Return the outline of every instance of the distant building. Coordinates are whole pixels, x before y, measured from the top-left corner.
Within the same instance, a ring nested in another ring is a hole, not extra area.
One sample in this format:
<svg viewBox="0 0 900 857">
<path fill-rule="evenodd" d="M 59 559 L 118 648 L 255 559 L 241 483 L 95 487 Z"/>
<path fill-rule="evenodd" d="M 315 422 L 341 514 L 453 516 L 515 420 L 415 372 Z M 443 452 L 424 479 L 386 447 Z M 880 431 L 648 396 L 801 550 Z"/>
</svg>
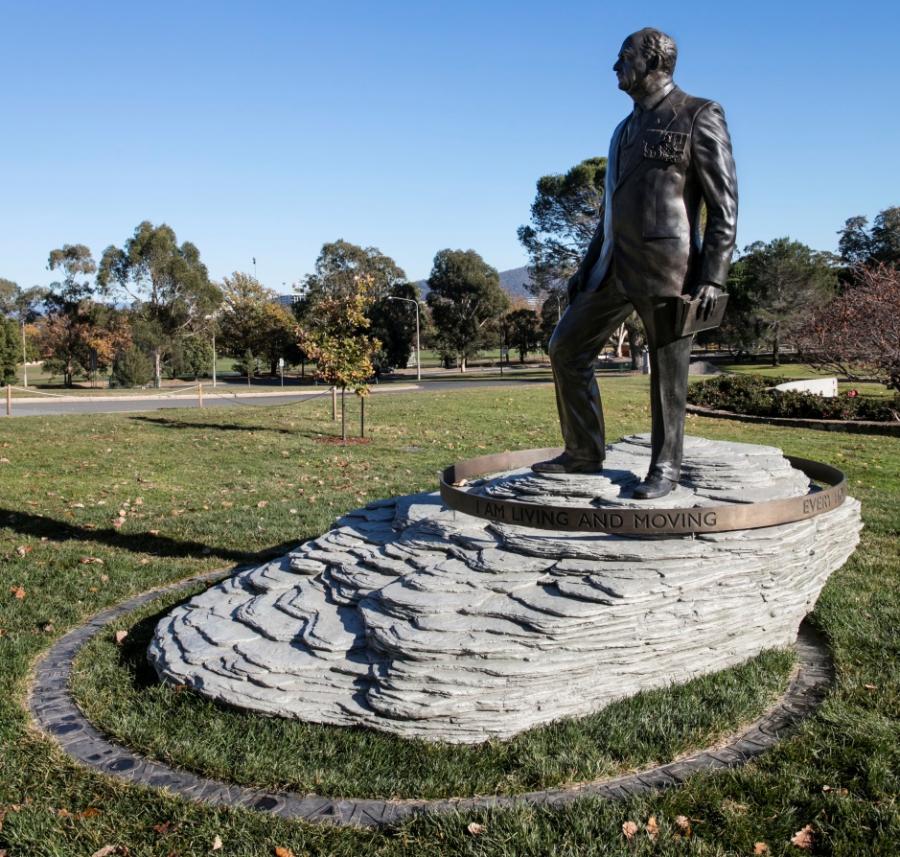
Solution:
<svg viewBox="0 0 900 857">
<path fill-rule="evenodd" d="M 292 294 L 287 294 L 277 295 L 276 299 L 277 303 L 289 309 L 291 308 L 293 304 L 301 300 L 302 296 L 298 294 L 294 293 Z"/>
</svg>

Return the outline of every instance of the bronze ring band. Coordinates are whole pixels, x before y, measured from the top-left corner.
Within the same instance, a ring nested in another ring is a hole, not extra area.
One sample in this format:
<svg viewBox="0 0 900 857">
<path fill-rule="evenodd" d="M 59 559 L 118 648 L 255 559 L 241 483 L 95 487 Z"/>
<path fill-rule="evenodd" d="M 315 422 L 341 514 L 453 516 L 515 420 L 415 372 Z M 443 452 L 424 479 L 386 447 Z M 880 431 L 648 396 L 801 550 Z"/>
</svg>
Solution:
<svg viewBox="0 0 900 857">
<path fill-rule="evenodd" d="M 442 471 L 440 479 L 440 496 L 450 509 L 498 523 L 552 530 L 631 535 L 673 535 L 733 531 L 773 526 L 807 519 L 834 509 L 843 503 L 847 495 L 846 477 L 840 470 L 822 463 L 786 455 L 788 462 L 812 480 L 829 486 L 803 496 L 755 503 L 683 508 L 629 508 L 560 506 L 531 503 L 474 494 L 464 489 L 460 483 L 489 474 L 526 467 L 540 460 L 553 457 L 562 451 L 556 448 L 546 448 L 487 455 L 458 462 Z"/>
</svg>

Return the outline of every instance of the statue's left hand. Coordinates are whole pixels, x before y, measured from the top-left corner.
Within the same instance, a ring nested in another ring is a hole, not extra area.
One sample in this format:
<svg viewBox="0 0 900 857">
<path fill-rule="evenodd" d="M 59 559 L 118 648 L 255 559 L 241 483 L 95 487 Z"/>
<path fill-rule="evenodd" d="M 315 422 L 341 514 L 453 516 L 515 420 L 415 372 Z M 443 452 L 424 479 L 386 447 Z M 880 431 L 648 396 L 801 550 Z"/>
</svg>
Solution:
<svg viewBox="0 0 900 857">
<path fill-rule="evenodd" d="M 719 298 L 723 293 L 715 284 L 701 284 L 694 294 L 694 299 L 698 299 L 701 301 L 698 314 L 701 319 L 707 319 L 715 309 Z"/>
</svg>

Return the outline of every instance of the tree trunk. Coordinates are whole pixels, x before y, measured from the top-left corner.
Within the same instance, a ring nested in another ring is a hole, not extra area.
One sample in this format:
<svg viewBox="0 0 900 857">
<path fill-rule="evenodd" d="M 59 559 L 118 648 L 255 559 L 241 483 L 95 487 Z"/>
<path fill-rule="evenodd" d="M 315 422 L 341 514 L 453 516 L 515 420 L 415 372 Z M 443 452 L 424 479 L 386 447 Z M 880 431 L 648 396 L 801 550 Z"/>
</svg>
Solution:
<svg viewBox="0 0 900 857">
<path fill-rule="evenodd" d="M 365 406 L 366 396 L 360 396 L 360 437 L 363 438 L 365 437 Z"/>
<path fill-rule="evenodd" d="M 616 344 L 615 347 L 615 356 L 620 359 L 623 355 L 622 352 L 624 343 L 627 333 L 626 327 L 623 323 L 615 330 L 614 335 Z"/>
<path fill-rule="evenodd" d="M 341 424 L 342 440 L 345 445 L 347 440 L 346 425 L 345 396 L 346 391 L 346 387 L 341 387 Z"/>
<path fill-rule="evenodd" d="M 461 373 L 465 373 L 467 368 L 467 360 L 466 356 L 461 356 L 459 363 L 460 371 Z"/>
<path fill-rule="evenodd" d="M 154 361 L 154 384 L 157 389 L 161 388 L 161 352 L 159 348 L 155 348 L 153 351 Z"/>
</svg>

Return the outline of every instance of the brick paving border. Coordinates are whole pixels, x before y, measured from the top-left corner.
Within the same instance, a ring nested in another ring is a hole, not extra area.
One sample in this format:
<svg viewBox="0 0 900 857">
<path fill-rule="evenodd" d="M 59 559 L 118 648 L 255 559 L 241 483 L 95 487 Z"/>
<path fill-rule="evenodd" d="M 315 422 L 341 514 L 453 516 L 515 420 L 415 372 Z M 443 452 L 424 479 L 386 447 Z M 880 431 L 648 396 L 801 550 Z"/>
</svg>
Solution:
<svg viewBox="0 0 900 857">
<path fill-rule="evenodd" d="M 347 799 L 273 792 L 230 784 L 171 767 L 134 752 L 108 739 L 85 718 L 70 694 L 69 679 L 73 661 L 82 646 L 114 620 L 161 596 L 227 576 L 220 569 L 142 594 L 98 613 L 90 622 L 63 635 L 38 662 L 27 704 L 39 730 L 54 738 L 68 755 L 90 768 L 126 781 L 165 789 L 184 797 L 214 805 L 242 807 L 309 822 L 368 827 L 397 824 L 417 814 L 504 808 L 520 805 L 560 806 L 588 796 L 617 800 L 680 784 L 694 773 L 739 766 L 765 752 L 820 705 L 833 681 L 834 670 L 826 642 L 806 621 L 801 626 L 795 646 L 799 667 L 788 688 L 776 704 L 741 734 L 732 736 L 725 745 L 704 750 L 688 758 L 629 775 L 568 787 L 521 794 L 430 800 Z"/>
</svg>

